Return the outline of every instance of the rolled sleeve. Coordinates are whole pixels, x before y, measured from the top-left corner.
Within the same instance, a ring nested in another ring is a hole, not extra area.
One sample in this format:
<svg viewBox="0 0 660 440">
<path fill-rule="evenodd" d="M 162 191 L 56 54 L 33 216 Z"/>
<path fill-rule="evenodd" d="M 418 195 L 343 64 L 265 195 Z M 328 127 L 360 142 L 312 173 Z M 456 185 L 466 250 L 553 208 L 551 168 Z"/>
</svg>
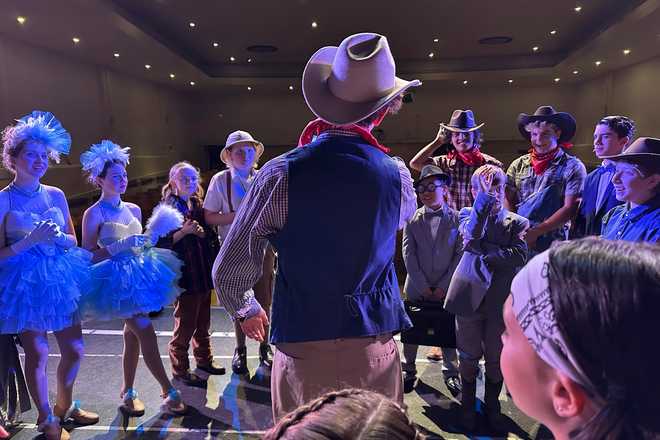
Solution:
<svg viewBox="0 0 660 440">
<path fill-rule="evenodd" d="M 203 203 L 203 208 L 209 211 L 214 212 L 220 212 L 222 207 L 221 200 L 221 195 L 217 184 L 218 176 L 219 175 L 215 175 L 211 180 Z"/>
</svg>

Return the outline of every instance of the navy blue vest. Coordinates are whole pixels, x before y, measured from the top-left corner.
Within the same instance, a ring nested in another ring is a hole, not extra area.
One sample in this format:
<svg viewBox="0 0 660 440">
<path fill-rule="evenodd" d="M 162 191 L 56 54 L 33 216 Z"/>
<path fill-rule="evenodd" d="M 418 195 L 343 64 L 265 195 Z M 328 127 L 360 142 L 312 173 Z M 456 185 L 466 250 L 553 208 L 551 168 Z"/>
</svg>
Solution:
<svg viewBox="0 0 660 440">
<path fill-rule="evenodd" d="M 288 217 L 284 228 L 269 238 L 278 252 L 278 268 L 272 307 L 271 343 L 297 342 L 360 337 L 400 331 L 412 326 L 403 306 L 393 261 L 400 209 L 401 185 L 398 167 L 392 158 L 356 137 L 332 136 L 325 134 L 303 148 L 298 148 L 285 155 L 288 165 Z"/>
</svg>

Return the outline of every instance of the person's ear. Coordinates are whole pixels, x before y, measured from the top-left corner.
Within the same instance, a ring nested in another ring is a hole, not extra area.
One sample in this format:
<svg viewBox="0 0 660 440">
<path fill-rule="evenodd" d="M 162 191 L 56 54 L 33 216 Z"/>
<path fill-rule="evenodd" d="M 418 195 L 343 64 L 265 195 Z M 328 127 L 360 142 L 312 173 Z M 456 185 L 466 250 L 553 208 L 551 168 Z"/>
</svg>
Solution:
<svg viewBox="0 0 660 440">
<path fill-rule="evenodd" d="M 565 419 L 579 416 L 583 411 L 589 399 L 586 392 L 582 387 L 567 376 L 562 373 L 557 371 L 550 384 L 550 391 L 553 408 L 557 416 Z"/>
</svg>

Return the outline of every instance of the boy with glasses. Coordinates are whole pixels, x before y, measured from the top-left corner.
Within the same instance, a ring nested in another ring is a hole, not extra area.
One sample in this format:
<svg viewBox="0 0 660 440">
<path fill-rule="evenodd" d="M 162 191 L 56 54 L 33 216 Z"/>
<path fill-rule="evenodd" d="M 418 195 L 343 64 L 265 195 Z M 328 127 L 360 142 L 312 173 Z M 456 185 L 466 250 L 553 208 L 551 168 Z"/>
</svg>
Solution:
<svg viewBox="0 0 660 440">
<path fill-rule="evenodd" d="M 412 218 L 404 227 L 402 253 L 407 272 L 404 289 L 407 299 L 412 302 L 429 301 L 443 302 L 451 279 L 462 253 L 462 243 L 458 230 L 458 212 L 448 207 L 448 187 L 451 178 L 439 168 L 433 165 L 425 165 L 422 170 L 420 178 L 414 186 L 423 206 L 417 210 Z M 461 392 L 456 349 L 442 347 L 443 363 L 442 367 L 445 383 L 451 394 L 455 397 Z M 404 385 L 409 389 L 414 383 L 417 371 L 415 362 L 418 346 L 404 343 Z"/>
</svg>

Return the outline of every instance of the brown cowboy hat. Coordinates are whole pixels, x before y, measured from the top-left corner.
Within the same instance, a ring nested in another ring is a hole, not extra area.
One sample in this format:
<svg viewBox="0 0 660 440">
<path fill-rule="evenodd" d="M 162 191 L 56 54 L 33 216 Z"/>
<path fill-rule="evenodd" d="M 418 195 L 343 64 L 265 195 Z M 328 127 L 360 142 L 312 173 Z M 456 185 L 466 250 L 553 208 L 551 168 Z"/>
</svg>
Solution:
<svg viewBox="0 0 660 440">
<path fill-rule="evenodd" d="M 533 115 L 522 113 L 518 116 L 518 128 L 523 137 L 529 140 L 530 138 L 530 133 L 525 129 L 526 125 L 532 122 L 542 121 L 551 123 L 560 128 L 561 134 L 558 143 L 566 142 L 574 137 L 576 130 L 576 122 L 574 118 L 571 114 L 564 112 L 556 112 L 552 106 L 540 106 Z"/>
<path fill-rule="evenodd" d="M 302 89 L 305 101 L 312 112 L 318 117 L 329 123 L 337 125 L 348 125 L 362 120 L 376 112 L 409 88 L 421 85 L 419 80 L 406 81 L 396 76 L 396 66 L 386 37 L 375 33 L 360 33 L 345 38 L 338 47 L 334 46 L 323 47 L 313 54 L 305 67 L 302 78 Z"/>
<path fill-rule="evenodd" d="M 660 139 L 648 137 L 640 137 L 631 144 L 621 153 L 617 155 L 601 157 L 604 159 L 608 159 L 614 161 L 642 162 L 646 164 L 653 164 L 656 168 L 660 163 Z"/>
<path fill-rule="evenodd" d="M 482 123 L 477 126 L 474 115 L 472 110 L 462 110 L 458 109 L 453 112 L 449 123 L 441 123 L 440 126 L 447 130 L 454 132 L 474 132 L 486 124 Z"/>
</svg>

